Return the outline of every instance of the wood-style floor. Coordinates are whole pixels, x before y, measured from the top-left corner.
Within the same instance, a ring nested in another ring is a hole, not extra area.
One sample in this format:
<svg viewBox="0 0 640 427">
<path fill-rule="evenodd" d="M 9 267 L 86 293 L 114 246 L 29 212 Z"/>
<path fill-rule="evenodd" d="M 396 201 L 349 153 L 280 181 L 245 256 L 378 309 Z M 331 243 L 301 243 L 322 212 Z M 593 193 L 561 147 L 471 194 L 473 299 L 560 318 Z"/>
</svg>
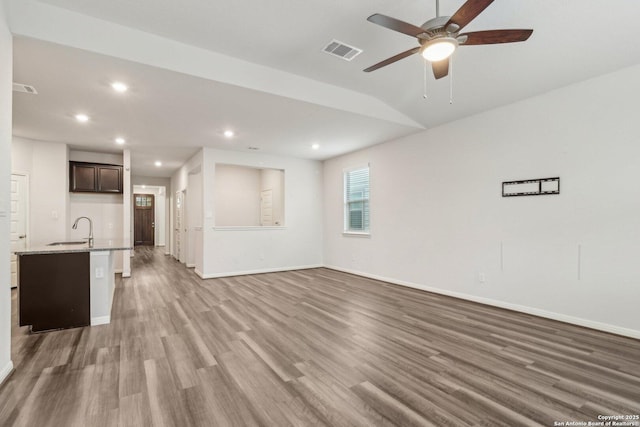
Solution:
<svg viewBox="0 0 640 427">
<path fill-rule="evenodd" d="M 111 325 L 29 335 L 25 328 L 13 328 L 13 359 L 16 371 L 0 389 L 0 425 L 5 426 L 336 426 L 553 426 L 555 421 L 597 421 L 598 415 L 631 415 L 640 414 L 640 341 L 634 340 L 328 270 L 320 269 L 203 280 L 156 249 L 136 249 L 133 278 L 117 281 Z"/>
</svg>

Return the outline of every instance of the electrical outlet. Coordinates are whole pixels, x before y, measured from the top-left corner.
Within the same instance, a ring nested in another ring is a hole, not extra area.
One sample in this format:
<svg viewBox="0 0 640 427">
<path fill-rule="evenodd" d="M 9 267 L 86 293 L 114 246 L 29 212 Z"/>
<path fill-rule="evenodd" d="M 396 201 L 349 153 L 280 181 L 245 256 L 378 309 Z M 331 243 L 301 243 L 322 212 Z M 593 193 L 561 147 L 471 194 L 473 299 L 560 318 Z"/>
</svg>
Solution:
<svg viewBox="0 0 640 427">
<path fill-rule="evenodd" d="M 99 267 L 95 269 L 95 277 L 98 278 L 104 278 L 104 269 L 101 267 Z"/>
<path fill-rule="evenodd" d="M 484 273 L 478 273 L 478 280 L 480 283 L 484 283 L 486 282 L 486 278 Z"/>
</svg>

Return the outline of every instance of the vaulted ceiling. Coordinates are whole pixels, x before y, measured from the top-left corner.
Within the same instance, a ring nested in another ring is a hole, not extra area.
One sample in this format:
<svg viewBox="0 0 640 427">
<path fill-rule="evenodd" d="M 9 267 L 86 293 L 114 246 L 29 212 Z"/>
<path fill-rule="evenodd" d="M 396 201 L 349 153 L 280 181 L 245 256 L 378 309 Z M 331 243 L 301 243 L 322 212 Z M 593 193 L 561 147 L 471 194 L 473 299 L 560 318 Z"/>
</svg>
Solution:
<svg viewBox="0 0 640 427">
<path fill-rule="evenodd" d="M 306 158 L 323 159 L 382 142 L 529 97 L 640 62 L 640 28 L 636 22 L 640 14 L 640 2 L 630 0 L 545 2 L 529 0 L 496 0 L 464 30 L 469 31 L 509 28 L 531 28 L 535 31 L 527 42 L 502 45 L 460 47 L 454 55 L 451 77 L 435 81 L 430 72 L 425 80 L 428 98 L 424 98 L 424 65 L 418 54 L 369 74 L 361 71 L 368 66 L 417 45 L 416 40 L 365 21 L 372 13 L 382 13 L 418 25 L 436 15 L 434 0 L 348 0 L 205 1 L 201 0 L 109 0 L 6 0 L 14 35 L 14 81 L 34 85 L 39 95 L 14 94 L 14 134 L 24 137 L 64 142 L 80 148 L 111 151 L 119 149 L 111 142 L 116 135 L 126 135 L 136 174 L 167 175 L 201 146 L 240 150 L 256 147 L 264 152 Z M 321 49 L 334 38 L 364 51 L 351 62 L 325 54 Z M 440 14 L 451 15 L 463 4 L 463 0 L 441 0 Z M 132 89 L 122 96 L 109 92 L 110 81 L 125 80 Z M 86 110 L 93 120 L 80 128 L 71 118 L 78 110 Z M 170 166 L 161 171 L 148 166 L 158 156 Z M 230 141 L 221 136 L 225 128 L 233 128 L 238 135 Z M 317 151 L 309 148 L 315 143 L 321 144 Z"/>
</svg>

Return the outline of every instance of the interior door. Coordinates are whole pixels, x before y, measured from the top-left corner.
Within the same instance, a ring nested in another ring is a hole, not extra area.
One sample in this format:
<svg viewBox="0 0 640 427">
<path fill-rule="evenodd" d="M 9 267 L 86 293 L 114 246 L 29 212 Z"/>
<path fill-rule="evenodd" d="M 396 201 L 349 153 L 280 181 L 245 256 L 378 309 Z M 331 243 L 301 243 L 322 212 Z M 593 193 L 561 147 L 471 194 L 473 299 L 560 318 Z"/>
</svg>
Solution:
<svg viewBox="0 0 640 427">
<path fill-rule="evenodd" d="M 11 287 L 14 288 L 18 286 L 17 269 L 17 257 L 12 251 L 25 249 L 27 241 L 27 201 L 28 195 L 27 178 L 25 175 L 11 174 L 11 191 L 10 198 L 11 202 L 10 231 L 11 253 Z"/>
<path fill-rule="evenodd" d="M 155 216 L 155 200 L 154 195 L 146 194 L 134 194 L 134 245 L 154 246 L 155 224 L 154 220 Z"/>
<path fill-rule="evenodd" d="M 260 221 L 262 226 L 273 226 L 273 198 L 272 189 L 271 189 L 261 191 L 260 217 L 261 219 Z"/>
<path fill-rule="evenodd" d="M 178 191 L 175 198 L 175 222 L 174 231 L 175 253 L 175 258 L 179 260 L 181 259 L 181 254 L 182 249 L 181 244 L 181 232 L 183 220 L 182 216 L 183 212 L 182 207 L 183 203 L 182 192 Z"/>
<path fill-rule="evenodd" d="M 188 259 L 189 243 L 188 222 L 187 191 L 186 189 L 181 192 L 181 248 L 179 260 L 182 263 L 186 264 Z"/>
</svg>

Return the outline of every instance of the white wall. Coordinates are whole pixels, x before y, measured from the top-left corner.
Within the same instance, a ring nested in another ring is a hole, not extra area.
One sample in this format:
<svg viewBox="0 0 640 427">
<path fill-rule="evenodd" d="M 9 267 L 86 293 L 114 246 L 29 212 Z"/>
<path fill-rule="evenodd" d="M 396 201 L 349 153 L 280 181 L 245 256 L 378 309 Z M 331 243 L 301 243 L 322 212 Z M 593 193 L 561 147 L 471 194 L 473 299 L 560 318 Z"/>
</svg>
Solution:
<svg viewBox="0 0 640 427">
<path fill-rule="evenodd" d="M 118 154 L 112 153 L 104 153 L 87 151 L 77 150 L 69 150 L 69 160 L 72 161 L 98 163 L 118 165 L 123 165 L 123 157 L 122 153 Z"/>
<path fill-rule="evenodd" d="M 171 184 L 172 192 L 175 193 L 175 192 L 187 189 L 188 185 L 188 175 L 193 171 L 199 170 L 201 168 L 203 157 L 203 150 L 201 150 L 187 161 L 179 170 L 175 172 L 171 179 Z"/>
<path fill-rule="evenodd" d="M 13 171 L 28 173 L 30 185 L 29 194 L 29 225 L 30 235 L 28 239 L 31 244 L 46 243 L 65 240 L 71 225 L 69 218 L 68 163 L 68 152 L 66 144 L 38 141 L 14 137 L 11 146 Z"/>
<path fill-rule="evenodd" d="M 13 137 L 10 145 L 11 151 L 11 168 L 12 172 L 17 172 L 30 173 L 32 169 L 33 157 L 33 146 L 36 141 L 15 137 Z"/>
<path fill-rule="evenodd" d="M 91 218 L 93 225 L 93 235 L 96 240 L 110 239 L 111 240 L 118 240 L 122 239 L 123 232 L 123 198 L 122 194 L 70 193 L 69 225 L 68 236 L 70 240 L 81 240 L 89 236 L 89 223 L 85 220 L 80 221 L 76 230 L 72 230 L 72 225 L 76 218 L 83 216 Z M 122 272 L 123 265 L 122 260 L 122 256 L 118 253 L 115 257 L 114 269 L 118 272 Z"/>
<path fill-rule="evenodd" d="M 325 201 L 325 265 L 514 308 L 640 337 L 640 266 L 640 124 L 637 101 L 640 90 L 640 65 L 426 131 L 419 134 L 324 162 Z M 371 163 L 371 238 L 343 237 L 343 168 Z M 561 195 L 501 198 L 501 181 L 560 176 Z M 479 283 L 479 273 L 485 273 L 486 283 Z"/>
<path fill-rule="evenodd" d="M 205 277 L 212 277 L 256 272 L 280 270 L 322 265 L 322 163 L 315 161 L 273 156 L 264 154 L 227 151 L 205 148 L 203 152 L 203 195 L 204 223 L 203 232 L 204 262 L 203 269 L 198 271 Z M 215 204 L 215 172 L 216 164 L 232 164 L 260 168 L 284 169 L 285 185 L 285 210 L 286 224 L 283 228 L 260 227 L 236 230 L 215 227 L 216 221 L 214 213 L 218 210 Z"/>
<path fill-rule="evenodd" d="M 215 180 L 214 185 L 216 226 L 260 226 L 260 205 L 261 173 L 260 169 L 234 165 L 216 164 L 215 169 Z"/>
<path fill-rule="evenodd" d="M 87 221 L 82 221 L 78 224 L 78 228 L 74 231 L 71 226 L 77 217 L 84 216 L 91 218 L 93 225 L 93 233 L 95 239 L 120 239 L 122 235 L 123 231 L 122 227 L 123 219 L 122 211 L 123 205 L 122 195 L 118 194 L 71 193 L 70 198 L 70 215 L 69 236 L 72 240 L 86 238 L 89 233 L 89 225 Z"/>
<path fill-rule="evenodd" d="M 12 37 L 6 22 L 5 13 L 3 2 L 0 2 L 0 383 L 7 377 L 13 368 L 11 360 L 11 309 L 10 276 L 10 266 L 9 262 L 10 256 L 10 184 L 11 160 L 12 109 Z"/>
</svg>

